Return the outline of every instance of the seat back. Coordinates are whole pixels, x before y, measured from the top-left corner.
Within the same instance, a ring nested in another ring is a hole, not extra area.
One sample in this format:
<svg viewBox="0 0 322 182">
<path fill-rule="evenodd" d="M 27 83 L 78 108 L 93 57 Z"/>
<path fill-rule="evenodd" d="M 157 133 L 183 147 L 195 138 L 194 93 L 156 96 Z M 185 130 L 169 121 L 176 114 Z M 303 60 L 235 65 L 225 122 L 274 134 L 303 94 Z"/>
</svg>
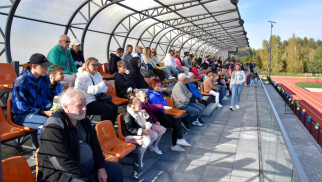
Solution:
<svg viewBox="0 0 322 182">
<path fill-rule="evenodd" d="M 103 63 L 104 72 L 107 74 L 110 74 L 109 65 L 109 63 Z"/>
<path fill-rule="evenodd" d="M 97 71 L 102 75 L 106 75 L 105 74 L 103 70 L 102 64 L 98 63 L 99 64 L 98 67 Z"/>
<path fill-rule="evenodd" d="M 25 63 L 22 65 L 23 69 L 24 69 L 29 66 L 30 66 L 32 65 L 28 62 L 26 63 Z"/>
<path fill-rule="evenodd" d="M 108 86 L 107 94 L 114 96 L 115 96 L 114 93 L 113 88 L 111 84 L 106 84 L 107 88 Z"/>
<path fill-rule="evenodd" d="M 100 143 L 101 147 L 102 148 L 106 148 L 103 146 L 110 146 L 111 143 L 113 143 L 113 141 L 117 139 L 117 138 L 112 122 L 109 120 L 105 120 L 96 124 L 95 128 L 97 135 L 97 137 Z"/>
<path fill-rule="evenodd" d="M 125 141 L 125 137 L 122 132 L 122 119 L 124 115 L 124 113 L 123 113 L 119 115 L 118 118 L 118 131 L 119 139 L 123 141 Z"/>
<path fill-rule="evenodd" d="M 21 156 L 17 156 L 2 160 L 3 177 L 3 181 L 8 182 L 36 182 L 36 181 L 28 164 L 25 158 Z"/>
<path fill-rule="evenodd" d="M 10 98 L 8 98 L 7 103 L 7 120 L 9 123 L 13 123 L 13 115 L 11 111 L 12 107 L 12 99 Z"/>
<path fill-rule="evenodd" d="M 12 64 L 8 63 L 0 63 L 0 85 L 2 85 L 6 87 L 12 87 L 14 83 L 14 82 L 17 77 L 16 73 Z"/>
<path fill-rule="evenodd" d="M 200 84 L 202 85 L 200 86 L 202 95 L 212 95 L 209 93 L 204 92 L 204 84 Z"/>
<path fill-rule="evenodd" d="M 113 83 L 113 92 L 115 96 L 117 96 L 116 89 L 115 80 Z"/>
<path fill-rule="evenodd" d="M 169 107 L 175 108 L 174 107 L 173 99 L 172 95 L 170 99 L 170 97 L 166 97 L 164 98 L 167 102 Z"/>
</svg>

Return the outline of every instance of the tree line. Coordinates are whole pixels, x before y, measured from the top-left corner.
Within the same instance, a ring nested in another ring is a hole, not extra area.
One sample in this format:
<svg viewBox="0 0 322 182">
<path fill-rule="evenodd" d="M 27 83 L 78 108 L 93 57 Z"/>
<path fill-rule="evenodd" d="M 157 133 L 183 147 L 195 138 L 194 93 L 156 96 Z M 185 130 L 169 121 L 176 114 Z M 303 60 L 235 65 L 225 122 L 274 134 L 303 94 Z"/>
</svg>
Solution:
<svg viewBox="0 0 322 182">
<path fill-rule="evenodd" d="M 287 40 L 282 41 L 280 36 L 272 36 L 272 60 L 271 65 L 273 73 L 282 73 L 280 72 L 289 73 L 305 73 L 309 72 L 322 73 L 322 41 L 320 40 L 315 41 L 313 38 L 309 38 L 305 37 L 303 38 L 296 37 L 293 33 L 293 36 Z M 246 63 L 251 60 L 255 61 L 258 68 L 263 71 L 269 71 L 270 44 L 270 40 L 263 40 L 263 47 L 260 49 L 251 49 L 252 55 L 245 57 L 240 58 L 240 61 Z"/>
</svg>

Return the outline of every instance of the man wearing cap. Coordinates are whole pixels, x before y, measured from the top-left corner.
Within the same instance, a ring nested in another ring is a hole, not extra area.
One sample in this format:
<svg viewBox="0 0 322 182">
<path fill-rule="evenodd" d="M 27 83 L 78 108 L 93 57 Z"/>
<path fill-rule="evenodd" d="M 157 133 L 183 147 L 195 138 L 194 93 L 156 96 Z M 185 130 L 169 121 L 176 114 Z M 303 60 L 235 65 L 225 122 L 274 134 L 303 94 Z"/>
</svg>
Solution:
<svg viewBox="0 0 322 182">
<path fill-rule="evenodd" d="M 70 50 L 69 51 L 70 38 L 66 35 L 61 35 L 59 38 L 59 43 L 48 52 L 47 59 L 54 65 L 59 65 L 63 67 L 64 67 L 65 71 L 64 81 L 69 83 L 70 87 L 74 87 L 76 78 L 77 68 L 76 66 Z"/>
<path fill-rule="evenodd" d="M 173 56 L 174 56 L 175 53 L 174 50 L 169 50 L 169 51 L 164 59 L 164 64 L 168 67 L 175 77 L 177 77 L 178 72 L 179 74 L 178 68 Z"/>
<path fill-rule="evenodd" d="M 185 110 L 189 115 L 185 118 L 188 122 L 188 124 L 192 124 L 196 126 L 203 126 L 199 121 L 198 117 L 199 118 L 201 117 L 203 110 L 203 109 L 195 104 L 199 102 L 193 96 L 192 98 L 192 93 L 190 92 L 186 86 L 186 85 L 189 81 L 190 77 L 186 74 L 181 72 L 178 76 L 178 81 L 173 88 L 172 93 L 172 95 L 174 103 L 175 108 L 182 110 Z"/>
<path fill-rule="evenodd" d="M 12 95 L 12 112 L 14 116 L 14 121 L 16 124 L 29 127 L 33 129 L 38 129 L 38 136 L 39 136 L 41 128 L 39 128 L 43 125 L 47 118 L 53 114 L 53 112 L 46 108 L 47 104 L 47 100 L 52 100 L 56 93 L 56 87 L 57 83 L 54 78 L 49 78 L 46 72 L 49 66 L 52 65 L 46 58 L 44 55 L 37 53 L 30 56 L 30 62 L 31 66 L 24 69 L 14 83 Z M 38 147 L 38 142 L 34 137 L 33 143 Z"/>
<path fill-rule="evenodd" d="M 85 61 L 84 58 L 83 53 L 80 49 L 80 44 L 81 44 L 77 39 L 73 39 L 70 44 L 71 48 L 70 50 L 75 64 L 77 68 L 77 69 L 82 66 Z"/>
</svg>

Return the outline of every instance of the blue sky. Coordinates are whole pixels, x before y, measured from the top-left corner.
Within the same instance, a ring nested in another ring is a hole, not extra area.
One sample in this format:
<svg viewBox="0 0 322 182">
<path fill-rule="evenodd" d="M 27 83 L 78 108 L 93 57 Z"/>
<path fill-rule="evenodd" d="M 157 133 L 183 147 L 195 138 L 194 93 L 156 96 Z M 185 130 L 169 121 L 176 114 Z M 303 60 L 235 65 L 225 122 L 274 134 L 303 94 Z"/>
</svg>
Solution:
<svg viewBox="0 0 322 182">
<path fill-rule="evenodd" d="M 298 37 L 304 38 L 302 37 L 314 38 L 315 40 L 322 39 L 322 0 L 240 0 L 238 4 L 241 17 L 245 21 L 244 25 L 249 41 L 251 47 L 257 49 L 262 48 L 262 43 L 264 39 L 268 40 L 270 37 L 270 25 L 267 21 L 271 20 L 276 22 L 273 28 L 273 35 L 279 35 L 283 41 L 290 38 L 293 33 Z"/>
</svg>

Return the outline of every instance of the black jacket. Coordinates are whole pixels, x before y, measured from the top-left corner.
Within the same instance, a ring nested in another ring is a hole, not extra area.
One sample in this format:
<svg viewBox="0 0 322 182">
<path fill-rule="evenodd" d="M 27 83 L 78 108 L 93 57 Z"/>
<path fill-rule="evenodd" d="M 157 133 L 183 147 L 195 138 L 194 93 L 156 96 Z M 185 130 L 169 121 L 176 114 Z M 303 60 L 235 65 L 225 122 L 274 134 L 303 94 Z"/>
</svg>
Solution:
<svg viewBox="0 0 322 182">
<path fill-rule="evenodd" d="M 138 132 L 141 127 L 142 130 L 142 128 L 132 116 L 131 114 L 126 111 L 122 119 L 122 130 L 123 134 L 125 137 L 129 135 L 138 135 Z"/>
<path fill-rule="evenodd" d="M 127 98 L 127 89 L 130 87 L 132 87 L 132 89 L 135 89 L 136 87 L 135 83 L 134 83 L 130 74 L 125 74 L 115 73 L 114 78 L 115 81 L 114 81 L 116 89 L 117 96 L 124 98 Z"/>
<path fill-rule="evenodd" d="M 117 62 L 122 60 L 121 59 L 121 58 L 117 56 L 115 55 L 117 54 L 111 53 L 110 56 L 109 64 L 110 74 L 114 75 L 113 74 L 118 72 L 117 66 Z"/>
<path fill-rule="evenodd" d="M 80 50 L 76 53 L 73 49 L 69 49 L 71 50 L 71 54 L 75 63 L 75 64 L 77 68 L 81 67 L 84 62 L 85 62 L 83 54 L 84 53 Z"/>
<path fill-rule="evenodd" d="M 148 88 L 148 84 L 145 82 L 144 78 L 141 73 L 140 71 L 140 67 L 138 67 L 138 62 L 139 60 L 140 62 L 139 57 L 132 57 L 130 61 L 132 65 L 130 69 L 130 73 L 132 77 L 132 79 L 134 83 L 136 86 L 136 88 Z"/>
<path fill-rule="evenodd" d="M 45 123 L 40 136 L 40 144 L 38 156 L 39 168 L 37 179 L 37 181 L 68 181 L 73 178 L 80 179 L 87 181 L 93 181 L 94 177 L 90 176 L 89 171 L 80 167 L 79 159 L 80 155 L 79 148 L 79 142 L 77 128 L 74 127 L 66 114 L 60 109 L 50 117 L 48 119 Z M 82 124 L 87 133 L 86 141 L 90 146 L 93 152 L 94 166 L 96 170 L 104 167 L 105 159 L 95 132 L 91 125 L 89 120 L 86 118 L 77 122 L 78 124 Z"/>
</svg>

